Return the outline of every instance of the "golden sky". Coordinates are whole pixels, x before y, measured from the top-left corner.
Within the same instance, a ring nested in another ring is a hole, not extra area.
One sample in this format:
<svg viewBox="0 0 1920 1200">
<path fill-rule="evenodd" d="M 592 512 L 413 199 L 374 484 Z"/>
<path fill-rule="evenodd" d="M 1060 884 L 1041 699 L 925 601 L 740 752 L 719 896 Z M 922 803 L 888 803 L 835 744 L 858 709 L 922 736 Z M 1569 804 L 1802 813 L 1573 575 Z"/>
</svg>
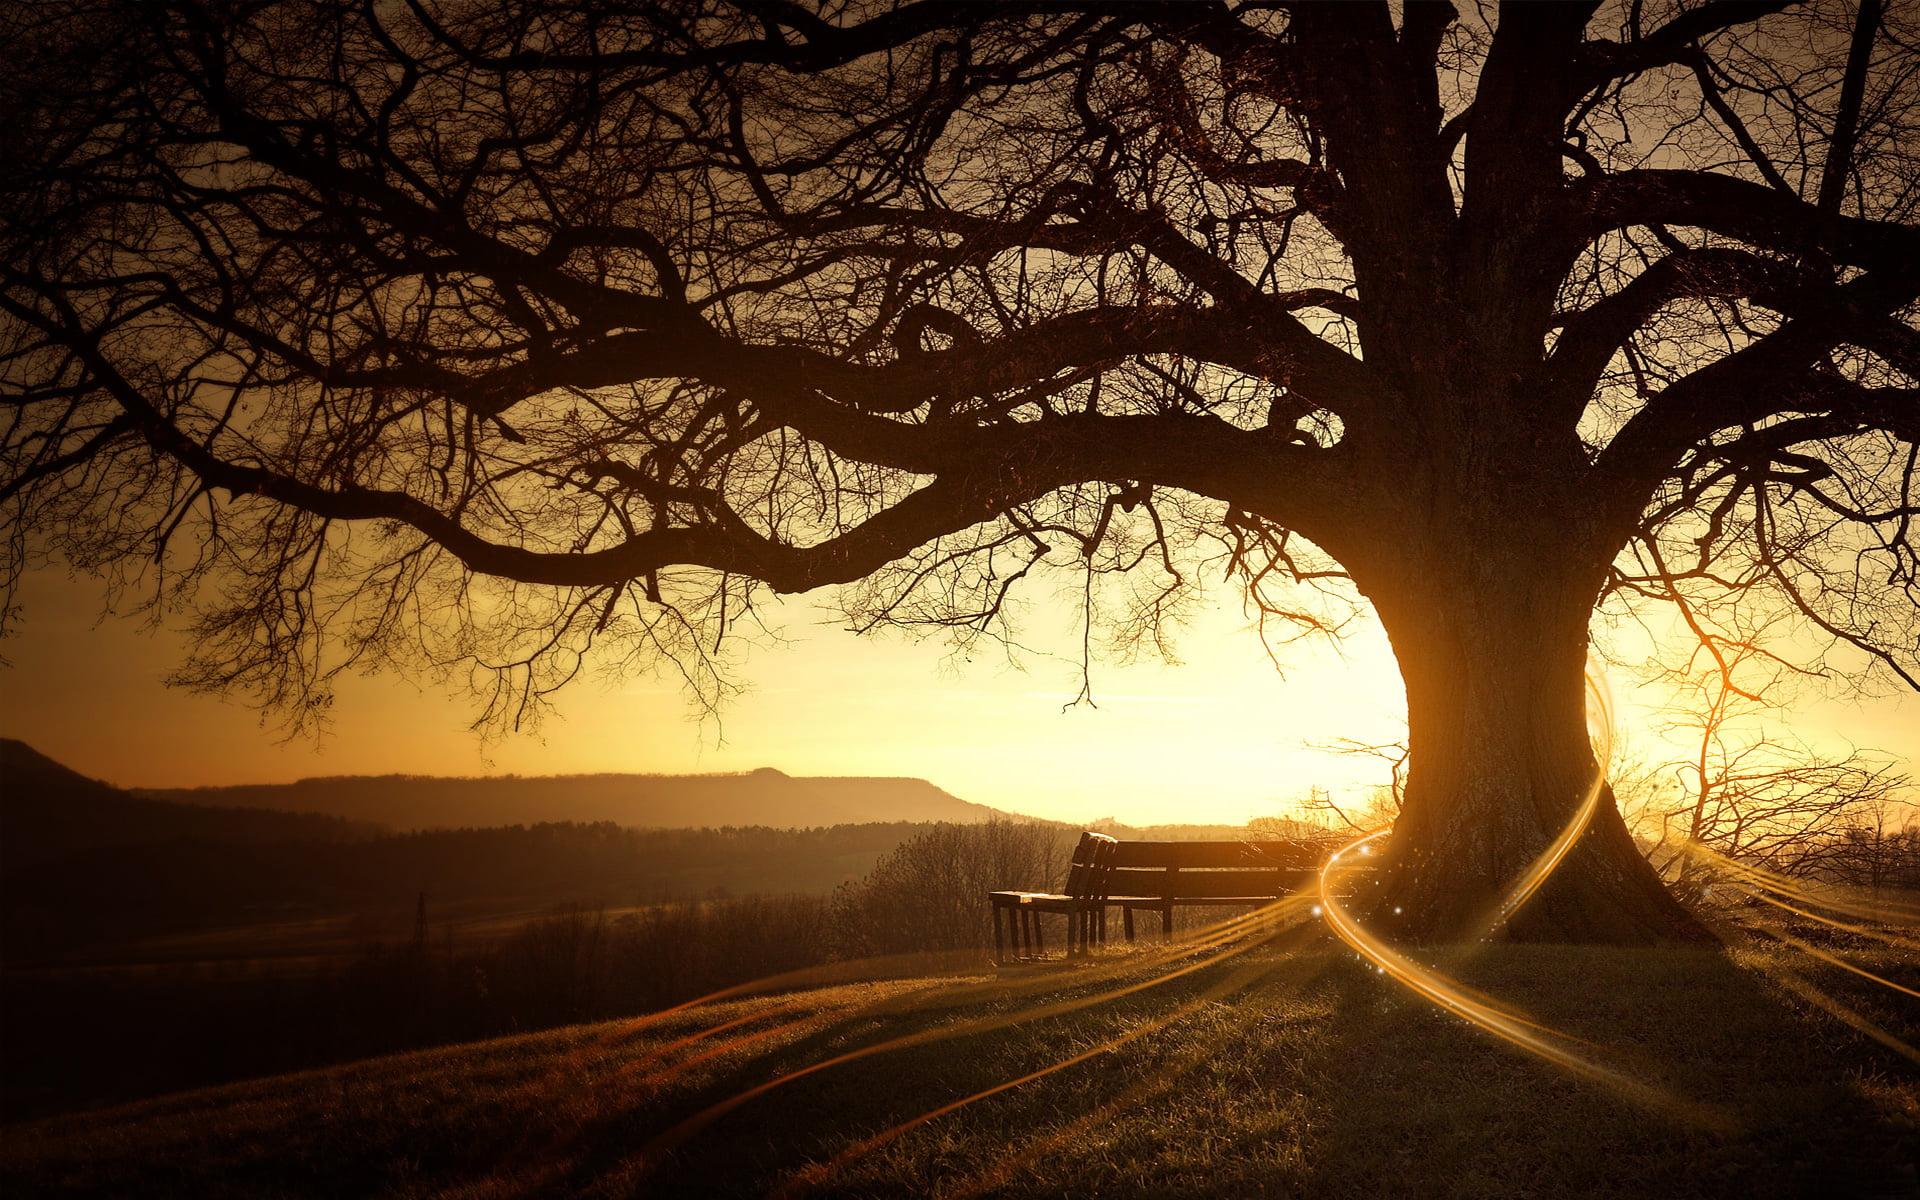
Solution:
<svg viewBox="0 0 1920 1200">
<path fill-rule="evenodd" d="M 746 771 L 767 765 L 795 775 L 899 775 L 925 778 L 965 800 L 1076 823 L 1113 815 L 1126 823 L 1237 822 L 1278 811 L 1316 785 L 1356 802 L 1380 770 L 1307 747 L 1341 737 L 1383 742 L 1398 739 L 1404 707 L 1390 653 L 1376 628 L 1349 638 L 1342 655 L 1297 644 L 1282 677 L 1231 600 L 1208 612 L 1179 644 L 1183 664 L 1095 667 L 1095 708 L 1067 707 L 1080 681 L 1073 661 L 1030 654 L 1023 672 L 988 654 L 954 665 L 938 641 L 853 637 L 801 601 L 786 606 L 787 647 L 752 647 L 742 667 L 754 690 L 725 710 L 718 724 L 697 722 L 671 679 L 582 677 L 539 731 L 483 742 L 467 728 L 475 712 L 468 698 L 390 676 L 353 679 L 340 689 L 326 736 L 285 741 L 271 722 L 236 702 L 170 690 L 161 683 L 180 655 L 178 634 L 151 634 L 126 617 L 102 617 L 99 585 L 44 571 L 28 578 L 22 633 L 0 650 L 14 666 L 0 673 L 0 730 L 81 772 L 123 787 L 289 781 L 311 775 Z M 1920 696 L 1870 701 L 1808 701 L 1791 717 L 1795 733 L 1826 746 L 1844 739 L 1913 757 L 1920 748 Z M 1627 743 L 1646 746 L 1644 696 L 1619 677 L 1611 681 Z M 1070 630 L 1053 630 L 1061 654 L 1072 654 Z"/>
</svg>

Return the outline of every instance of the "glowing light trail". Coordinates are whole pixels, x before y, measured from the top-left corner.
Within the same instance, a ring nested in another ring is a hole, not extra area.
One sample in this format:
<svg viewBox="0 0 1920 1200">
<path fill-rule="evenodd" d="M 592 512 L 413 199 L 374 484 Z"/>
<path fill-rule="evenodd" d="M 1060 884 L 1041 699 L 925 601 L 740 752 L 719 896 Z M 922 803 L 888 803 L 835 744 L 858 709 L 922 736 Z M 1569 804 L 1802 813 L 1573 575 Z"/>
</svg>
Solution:
<svg viewBox="0 0 1920 1200">
<path fill-rule="evenodd" d="M 1137 1039 L 1164 1028 L 1223 997 L 1245 987 L 1270 971 L 1269 964 L 1244 964 L 1228 978 L 1207 988 L 1202 994 L 1168 1012 L 1082 1052 L 1022 1076 L 985 1089 L 895 1125 L 846 1148 L 830 1160 L 800 1172 L 770 1194 L 769 1200 L 792 1200 L 865 1155 L 914 1128 L 990 1096 L 1003 1092 L 1114 1050 Z M 1160 977 L 1152 982 L 1160 983 L 1228 956 L 1223 955 Z"/>
<path fill-rule="evenodd" d="M 1733 878 L 1727 884 L 1752 899 L 1764 902 L 1790 913 L 1845 932 L 1874 939 L 1902 948 L 1915 948 L 1920 942 L 1885 930 L 1840 921 L 1784 901 L 1768 894 L 1761 888 Z"/>
<path fill-rule="evenodd" d="M 1817 895 L 1785 876 L 1726 857 L 1695 841 L 1687 841 L 1682 848 L 1720 870 L 1731 885 L 1744 894 L 1815 922 L 1910 949 L 1915 941 L 1886 931 L 1842 922 L 1810 910 L 1822 906 L 1870 920 L 1913 920 L 1914 906 L 1882 902 L 1863 902 L 1849 897 Z M 1920 1062 L 1920 1050 L 1786 968 L 1762 965 L 1758 968 L 1812 1004 L 1912 1061 Z M 1919 992 L 1870 972 L 1774 927 L 1762 925 L 1759 931 L 1804 953 L 1905 994 L 1920 996 Z M 1806 908 L 1783 901 L 1776 895 L 1800 901 Z"/>
<path fill-rule="evenodd" d="M 1215 1057 L 1212 1044 L 1203 1042 L 1194 1046 L 1160 1070 L 1143 1075 L 1100 1106 L 1042 1136 L 1033 1138 L 1019 1152 L 1006 1154 L 990 1166 L 942 1194 L 940 1200 L 968 1200 L 1004 1189 L 1018 1171 L 1086 1132 L 1113 1119 L 1114 1115 L 1176 1085 L 1180 1076 Z M 1274 987 L 1269 986 L 1259 993 L 1241 1000 L 1235 1007 L 1234 1021 L 1242 1035 L 1260 1021 L 1278 1002 Z M 1313 977 L 1312 973 L 1293 982 L 1302 983 Z M 1268 973 L 1280 966 L 1277 962 L 1268 968 Z"/>
<path fill-rule="evenodd" d="M 1770 926 L 1762 926 L 1763 932 L 1810 955 L 1854 973 L 1894 990 L 1920 999 L 1920 992 L 1857 966 L 1788 933 L 1781 929 Z"/>
<path fill-rule="evenodd" d="M 1098 994 L 940 1028 L 903 1035 L 849 1051 L 794 1070 L 723 1100 L 659 1133 L 637 1152 L 642 1159 L 658 1157 L 672 1150 L 713 1121 L 761 1095 L 815 1073 L 884 1052 L 993 1031 L 1087 1008 L 1147 989 L 1216 964 L 1242 952 L 1242 946 L 1235 945 L 1135 983 Z M 1196 951 L 1212 951 L 1229 942 L 1237 942 L 1248 927 L 1248 918 L 1236 918 L 1208 928 L 1203 939 L 1172 944 L 1160 960 L 1191 955 Z M 1288 900 L 1257 910 L 1263 924 L 1290 908 Z M 843 1021 L 860 1014 L 856 1012 L 842 1017 Z M 1129 965 L 1136 970 L 1141 965 L 1137 960 Z"/>
<path fill-rule="evenodd" d="M 1683 849 L 1731 876 L 1809 905 L 1820 907 L 1873 921 L 1910 925 L 1920 921 L 1920 906 L 1884 900 L 1864 900 L 1835 893 L 1816 893 L 1802 886 L 1792 878 L 1727 857 L 1696 841 L 1683 842 Z M 1827 920 L 1812 914 L 1804 914 L 1818 920 Z"/>
<path fill-rule="evenodd" d="M 1539 889 L 1557 868 L 1589 825 L 1603 793 L 1613 745 L 1613 708 L 1610 694 L 1601 675 L 1589 668 L 1585 677 L 1588 698 L 1590 737 L 1596 726 L 1599 735 L 1594 750 L 1595 766 L 1592 776 L 1572 817 L 1546 849 L 1517 877 L 1497 903 L 1473 940 L 1485 938 L 1503 926 Z"/>
<path fill-rule="evenodd" d="M 1474 1024 L 1517 1047 L 1582 1076 L 1601 1082 L 1643 1105 L 1677 1115 L 1718 1132 L 1733 1132 L 1733 1123 L 1721 1113 L 1682 1100 L 1576 1054 L 1560 1043 L 1564 1037 L 1537 1024 L 1519 1019 L 1473 997 L 1444 974 L 1421 965 L 1371 934 L 1346 909 L 1336 889 L 1355 868 L 1348 857 L 1366 852 L 1373 842 L 1390 832 L 1383 829 L 1354 840 L 1331 857 L 1321 872 L 1320 901 L 1327 923 L 1339 937 L 1396 982 L 1435 1005 Z"/>
<path fill-rule="evenodd" d="M 1886 1030 L 1878 1024 L 1789 970 L 1781 967 L 1763 967 L 1759 968 L 1781 984 L 1841 1021 L 1914 1062 L 1920 1063 L 1920 1051 Z"/>
</svg>

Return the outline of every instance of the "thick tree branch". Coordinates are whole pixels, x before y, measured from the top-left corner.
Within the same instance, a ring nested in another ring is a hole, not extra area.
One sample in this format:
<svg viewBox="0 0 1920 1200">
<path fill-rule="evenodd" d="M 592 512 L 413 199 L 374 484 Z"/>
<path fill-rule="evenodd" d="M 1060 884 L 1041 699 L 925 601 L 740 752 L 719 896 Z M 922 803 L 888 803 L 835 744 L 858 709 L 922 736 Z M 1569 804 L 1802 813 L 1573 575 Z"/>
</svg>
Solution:
<svg viewBox="0 0 1920 1200">
<path fill-rule="evenodd" d="M 1622 44 L 1603 40 L 1589 41 L 1584 48 L 1579 90 L 1586 91 L 1620 77 L 1645 72 L 1664 65 L 1683 61 L 1687 53 L 1698 43 L 1733 27 L 1748 24 L 1796 5 L 1801 0 L 1716 0 L 1683 12 L 1661 27 L 1631 42 Z"/>
<path fill-rule="evenodd" d="M 1781 311 L 1788 311 L 1787 293 L 1814 290 L 1832 293 L 1829 299 L 1841 300 L 1838 289 L 1790 263 L 1731 248 L 1692 248 L 1661 258 L 1612 295 L 1562 319 L 1563 331 L 1546 363 L 1547 371 L 1567 403 L 1584 406 L 1599 376 L 1620 347 L 1662 307 L 1678 299 L 1694 297 L 1753 297 Z"/>
<path fill-rule="evenodd" d="M 1570 214 L 1581 237 L 1589 241 L 1615 229 L 1659 225 L 1698 226 L 1766 250 L 1795 255 L 1817 247 L 1843 264 L 1893 272 L 1920 272 L 1920 228 L 1886 222 L 1824 214 L 1812 205 L 1765 186 L 1711 172 L 1676 170 L 1638 170 L 1583 180 L 1568 186 Z"/>
</svg>

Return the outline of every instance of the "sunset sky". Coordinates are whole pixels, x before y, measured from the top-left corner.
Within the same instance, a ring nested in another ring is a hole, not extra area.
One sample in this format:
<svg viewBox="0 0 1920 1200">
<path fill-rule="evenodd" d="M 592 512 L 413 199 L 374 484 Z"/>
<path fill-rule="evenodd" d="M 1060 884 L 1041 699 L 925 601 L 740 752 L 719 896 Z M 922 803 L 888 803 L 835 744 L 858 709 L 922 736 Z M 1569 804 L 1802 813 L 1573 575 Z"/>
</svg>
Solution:
<svg viewBox="0 0 1920 1200">
<path fill-rule="evenodd" d="M 1286 676 L 1275 672 L 1234 602 L 1213 608 L 1180 643 L 1182 666 L 1097 667 L 1094 708 L 1068 708 L 1079 679 L 1071 659 L 1028 655 L 1024 672 L 989 654 L 955 665 L 937 640 L 853 637 L 804 601 L 790 602 L 782 615 L 792 644 L 749 649 L 742 668 L 753 690 L 714 721 L 700 723 L 671 679 L 584 677 L 559 699 L 558 714 L 538 731 L 484 742 L 468 729 L 475 708 L 466 696 L 392 676 L 352 679 L 338 693 L 331 730 L 321 739 L 284 740 L 272 721 L 238 703 L 163 687 L 183 645 L 177 633 L 148 634 L 132 618 L 102 617 L 99 585 L 44 571 L 29 578 L 21 634 L 0 650 L 14 666 L 0 674 L 0 735 L 15 737 L 83 773 L 125 787 L 289 781 L 312 775 L 402 773 L 457 775 L 745 771 L 768 765 L 795 775 L 900 775 L 926 778 L 963 799 L 1042 817 L 1084 822 L 1111 815 L 1127 822 L 1237 822 L 1279 810 L 1317 784 L 1348 800 L 1360 800 L 1379 768 L 1308 748 L 1335 738 L 1394 741 L 1404 709 L 1391 656 L 1378 631 L 1362 631 L 1336 653 L 1295 645 Z M 1791 717 L 1794 732 L 1829 749 L 1847 742 L 1913 756 L 1920 747 L 1920 699 L 1897 696 L 1871 701 L 1808 698 Z M 1660 749 L 1645 728 L 1648 696 L 1630 677 L 1611 679 L 1629 749 Z M 1071 655 L 1072 632 L 1056 628 L 1053 649 Z"/>
</svg>

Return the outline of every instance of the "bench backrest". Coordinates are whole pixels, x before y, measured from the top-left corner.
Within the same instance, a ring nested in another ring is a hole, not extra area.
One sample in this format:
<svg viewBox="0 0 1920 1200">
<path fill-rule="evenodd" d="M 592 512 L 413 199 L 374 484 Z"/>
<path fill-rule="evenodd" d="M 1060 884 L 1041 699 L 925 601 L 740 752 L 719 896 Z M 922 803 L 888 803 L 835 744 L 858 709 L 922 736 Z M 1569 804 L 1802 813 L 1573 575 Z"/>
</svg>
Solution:
<svg viewBox="0 0 1920 1200">
<path fill-rule="evenodd" d="M 1096 899 L 1110 893 L 1105 883 L 1114 847 L 1118 844 L 1111 836 L 1090 832 L 1084 832 L 1075 848 L 1063 894 L 1079 899 Z"/>
<path fill-rule="evenodd" d="M 1196 900 L 1254 897 L 1276 897 L 1300 887 L 1313 877 L 1325 850 L 1315 842 L 1289 840 L 1252 840 L 1231 842 L 1117 841 L 1105 857 L 1104 892 L 1111 897 L 1147 897 L 1168 900 Z"/>
</svg>

